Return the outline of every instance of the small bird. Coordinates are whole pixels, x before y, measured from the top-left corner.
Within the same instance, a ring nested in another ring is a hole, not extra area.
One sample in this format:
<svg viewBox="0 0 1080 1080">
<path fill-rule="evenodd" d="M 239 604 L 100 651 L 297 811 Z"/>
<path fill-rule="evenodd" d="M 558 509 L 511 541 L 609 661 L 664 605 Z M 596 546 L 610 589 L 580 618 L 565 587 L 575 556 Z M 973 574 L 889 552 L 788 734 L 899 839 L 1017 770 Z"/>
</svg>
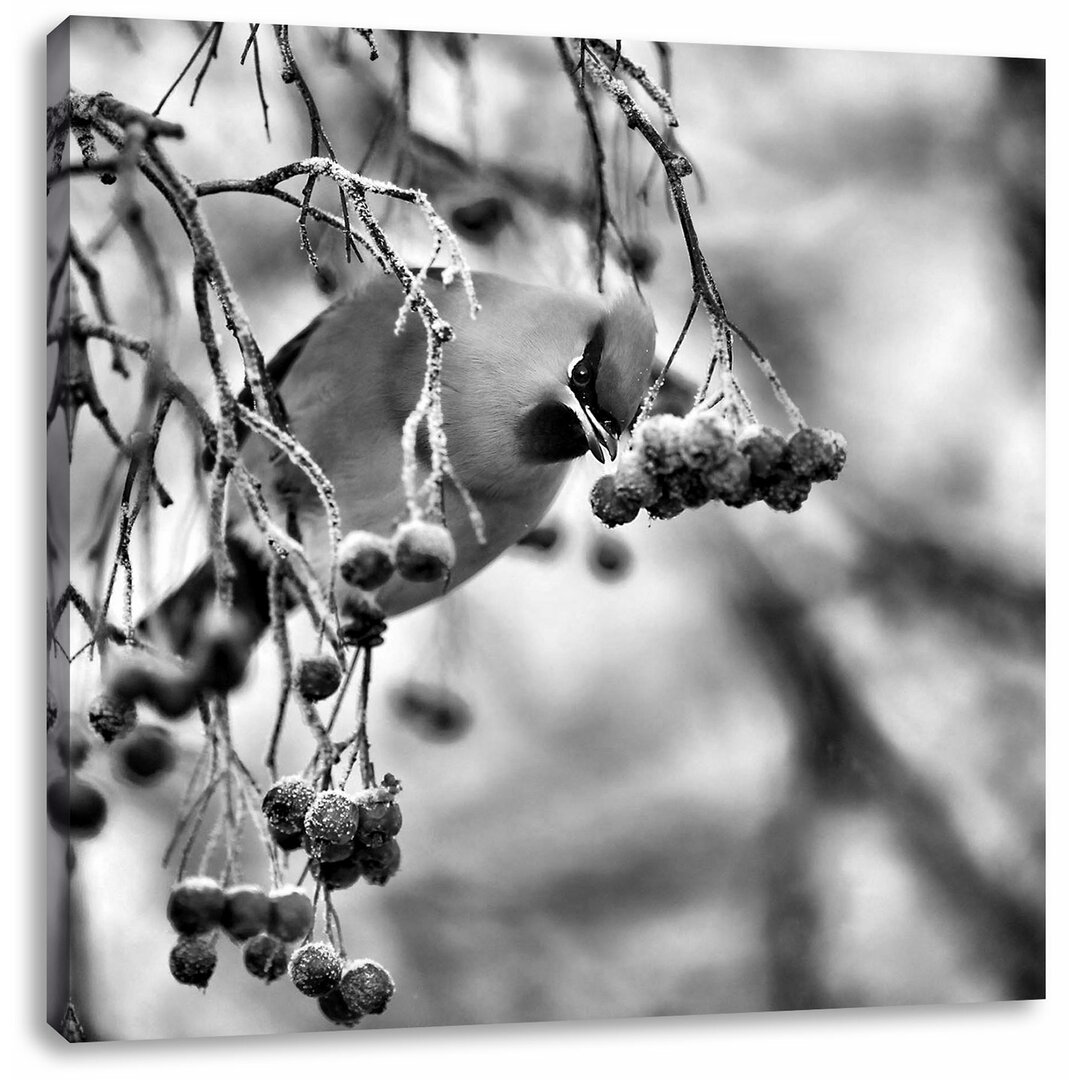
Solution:
<svg viewBox="0 0 1080 1080">
<path fill-rule="evenodd" d="M 407 611 L 461 585 L 537 525 L 553 501 L 573 460 L 591 452 L 599 461 L 616 457 L 618 441 L 637 413 L 651 376 L 656 329 L 650 308 L 634 288 L 612 296 L 590 295 L 519 283 L 491 273 L 472 275 L 481 310 L 473 320 L 464 288 L 443 285 L 439 271 L 431 271 L 426 292 L 456 334 L 444 350 L 442 410 L 449 462 L 484 518 L 484 543 L 476 537 L 463 499 L 451 482 L 444 487 L 445 523 L 456 545 L 456 560 L 449 582 L 416 583 L 394 576 L 375 596 L 388 617 Z M 393 332 L 403 297 L 396 279 L 381 277 L 328 307 L 277 353 L 267 366 L 290 430 L 331 480 L 342 515 L 342 532 L 360 529 L 386 536 L 408 515 L 402 479 L 402 428 L 419 397 L 425 369 L 426 339 L 420 316 L 410 313 L 400 334 Z M 318 579 L 326 581 L 330 556 L 324 508 L 312 484 L 261 436 L 246 434 L 242 460 L 257 478 L 274 518 L 301 540 Z M 237 507 L 230 516 L 226 540 L 237 571 L 233 601 L 251 620 L 254 639 L 268 626 L 267 575 L 272 556 L 264 535 Z M 142 624 L 182 655 L 189 650 L 195 623 L 214 595 L 213 571 L 207 560 Z"/>
</svg>

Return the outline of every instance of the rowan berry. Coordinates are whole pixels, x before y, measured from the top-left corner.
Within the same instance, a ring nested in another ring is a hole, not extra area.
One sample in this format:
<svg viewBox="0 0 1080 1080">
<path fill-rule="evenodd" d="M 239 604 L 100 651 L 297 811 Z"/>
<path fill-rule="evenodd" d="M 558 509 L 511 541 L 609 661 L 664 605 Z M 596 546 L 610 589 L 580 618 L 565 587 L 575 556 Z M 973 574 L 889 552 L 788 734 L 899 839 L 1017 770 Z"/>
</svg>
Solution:
<svg viewBox="0 0 1080 1080">
<path fill-rule="evenodd" d="M 310 997 L 321 997 L 329 993 L 339 986 L 343 970 L 342 958 L 332 946 L 324 942 L 313 942 L 302 946 L 292 953 L 288 966 L 288 972 L 293 983 L 299 992 Z"/>
<path fill-rule="evenodd" d="M 246 940 L 268 929 L 271 915 L 271 900 L 262 888 L 254 884 L 239 884 L 226 889 L 224 894 L 225 902 L 221 922 L 222 928 L 234 939 L 240 941 Z"/>
<path fill-rule="evenodd" d="M 369 959 L 351 961 L 344 969 L 341 975 L 339 989 L 345 1002 L 353 1012 L 365 1014 L 379 1014 L 384 1012 L 395 990 L 394 983 L 388 971 L 381 964 Z"/>
<path fill-rule="evenodd" d="M 174 929 L 185 935 L 202 934 L 212 930 L 220 925 L 225 905 L 224 891 L 216 880 L 206 876 L 190 876 L 176 883 L 171 890 L 167 906 L 167 916 Z"/>
<path fill-rule="evenodd" d="M 427 583 L 441 580 L 449 573 L 455 562 L 456 555 L 455 546 L 450 533 L 444 526 L 429 522 L 414 520 L 398 526 L 393 539 L 393 557 L 395 568 L 404 579 L 412 582 Z"/>
<path fill-rule="evenodd" d="M 266 792 L 262 801 L 262 811 L 270 827 L 279 832 L 289 834 L 299 834 L 303 832 L 305 815 L 315 800 L 316 794 L 314 787 L 300 775 L 291 775 L 278 779 Z"/>
<path fill-rule="evenodd" d="M 279 978 L 285 973 L 288 963 L 288 951 L 283 941 L 269 933 L 262 932 L 247 940 L 242 949 L 242 956 L 245 967 L 249 973 L 269 984 Z"/>
<path fill-rule="evenodd" d="M 334 844 L 350 844 L 356 834 L 359 822 L 360 808 L 356 799 L 340 790 L 321 791 L 315 798 L 304 817 L 304 833 L 307 838 Z"/>
<path fill-rule="evenodd" d="M 111 693 L 103 693 L 93 700 L 89 708 L 89 724 L 107 744 L 124 736 L 135 728 L 138 718 L 134 702 L 131 698 L 121 697 Z"/>
<path fill-rule="evenodd" d="M 613 474 L 605 474 L 596 481 L 590 493 L 590 505 L 593 513 L 605 526 L 612 527 L 627 524 L 635 519 L 642 505 L 630 497 L 617 494 L 615 490 L 615 482 Z"/>
<path fill-rule="evenodd" d="M 295 886 L 284 886 L 269 893 L 271 902 L 270 933 L 282 941 L 289 942 L 297 940 L 309 933 L 313 925 L 314 913 L 311 900 L 302 889 Z"/>
<path fill-rule="evenodd" d="M 179 983 L 205 989 L 216 967 L 216 950 L 211 940 L 197 936 L 183 935 L 178 938 L 169 955 L 169 965 L 172 976 Z"/>
<path fill-rule="evenodd" d="M 89 838 L 98 834 L 104 826 L 107 815 L 107 805 L 104 797 L 95 785 L 77 776 L 62 775 L 55 778 L 48 784 L 46 794 L 47 816 L 54 829 L 62 835 L 78 838 Z"/>
<path fill-rule="evenodd" d="M 339 688 L 342 677 L 342 669 L 336 658 L 328 654 L 302 659 L 297 666 L 295 678 L 297 690 L 305 700 L 315 702 L 323 700 L 331 696 Z"/>
</svg>

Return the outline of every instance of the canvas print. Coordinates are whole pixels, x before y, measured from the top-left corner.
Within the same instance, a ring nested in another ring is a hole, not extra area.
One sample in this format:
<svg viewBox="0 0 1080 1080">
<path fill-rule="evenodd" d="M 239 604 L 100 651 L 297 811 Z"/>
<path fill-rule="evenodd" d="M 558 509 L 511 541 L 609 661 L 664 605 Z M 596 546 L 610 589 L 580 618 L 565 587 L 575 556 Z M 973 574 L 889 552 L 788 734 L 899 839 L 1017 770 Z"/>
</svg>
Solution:
<svg viewBox="0 0 1080 1080">
<path fill-rule="evenodd" d="M 47 657 L 48 1023 L 71 1042 L 378 1029 L 1032 999 L 1044 996 L 1044 65 L 1041 59 L 845 52 L 577 37 L 536 38 L 370 28 L 71 17 L 49 36 L 47 133 Z"/>
</svg>

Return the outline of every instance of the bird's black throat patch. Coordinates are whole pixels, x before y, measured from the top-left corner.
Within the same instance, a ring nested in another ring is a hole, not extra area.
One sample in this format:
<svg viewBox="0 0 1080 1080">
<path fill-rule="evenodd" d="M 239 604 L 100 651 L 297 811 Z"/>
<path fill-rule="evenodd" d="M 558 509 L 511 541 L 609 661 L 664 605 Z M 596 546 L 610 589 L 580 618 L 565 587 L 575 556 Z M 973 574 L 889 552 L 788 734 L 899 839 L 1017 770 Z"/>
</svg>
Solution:
<svg viewBox="0 0 1080 1080">
<path fill-rule="evenodd" d="M 523 458 L 534 463 L 552 463 L 574 459 L 588 452 L 588 442 L 577 415 L 564 404 L 554 400 L 548 400 L 530 409 L 521 419 L 517 432 L 518 451 Z"/>
</svg>

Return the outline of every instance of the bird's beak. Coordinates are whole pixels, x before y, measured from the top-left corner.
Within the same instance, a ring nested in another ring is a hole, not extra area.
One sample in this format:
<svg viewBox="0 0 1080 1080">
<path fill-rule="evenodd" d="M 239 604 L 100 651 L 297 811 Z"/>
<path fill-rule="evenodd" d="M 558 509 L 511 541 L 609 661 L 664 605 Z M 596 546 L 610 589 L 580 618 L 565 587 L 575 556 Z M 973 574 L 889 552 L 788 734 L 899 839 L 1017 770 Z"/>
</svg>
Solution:
<svg viewBox="0 0 1080 1080">
<path fill-rule="evenodd" d="M 567 386 L 561 400 L 576 414 L 586 436 L 590 452 L 602 465 L 608 460 L 614 461 L 618 447 L 618 436 L 605 428 L 593 415 L 591 412 Z"/>
</svg>

